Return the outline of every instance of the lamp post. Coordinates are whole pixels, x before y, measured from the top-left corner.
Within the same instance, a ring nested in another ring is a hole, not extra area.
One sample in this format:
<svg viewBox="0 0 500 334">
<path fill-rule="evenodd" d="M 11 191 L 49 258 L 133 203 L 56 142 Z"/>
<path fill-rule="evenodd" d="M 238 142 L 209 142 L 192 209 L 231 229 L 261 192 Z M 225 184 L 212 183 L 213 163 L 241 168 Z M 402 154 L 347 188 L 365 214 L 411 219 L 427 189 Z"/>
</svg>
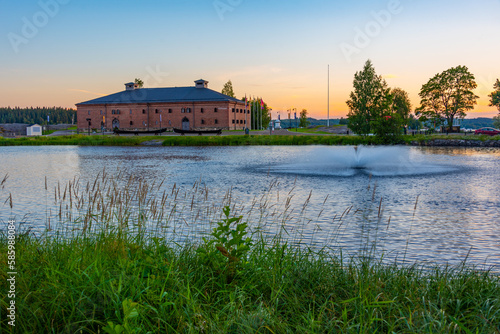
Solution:
<svg viewBox="0 0 500 334">
<path fill-rule="evenodd" d="M 296 131 L 297 133 L 298 122 L 297 124 L 297 119 L 296 110 L 297 110 L 296 108 L 292 108 L 293 111 L 294 109 L 294 115 L 296 126 Z"/>
<path fill-rule="evenodd" d="M 91 118 L 88 118 L 86 119 L 88 123 L 88 135 L 90 135 L 90 130 L 91 122 Z"/>
</svg>

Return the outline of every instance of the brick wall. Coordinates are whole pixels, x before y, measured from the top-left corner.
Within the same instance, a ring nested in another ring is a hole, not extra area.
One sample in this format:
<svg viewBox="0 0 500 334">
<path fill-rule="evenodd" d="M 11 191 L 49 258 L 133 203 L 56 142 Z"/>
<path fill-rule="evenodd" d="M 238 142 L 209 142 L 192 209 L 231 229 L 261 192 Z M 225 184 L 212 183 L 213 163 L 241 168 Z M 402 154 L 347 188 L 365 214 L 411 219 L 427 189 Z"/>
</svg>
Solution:
<svg viewBox="0 0 500 334">
<path fill-rule="evenodd" d="M 79 131 L 87 131 L 89 126 L 86 119 L 90 119 L 90 128 L 100 131 L 103 120 L 106 131 L 111 131 L 116 125 L 121 129 L 136 129 L 140 130 L 166 128 L 182 128 L 182 120 L 186 118 L 190 122 L 190 129 L 245 129 L 245 122 L 250 127 L 251 122 L 249 110 L 245 113 L 245 103 L 227 102 L 183 102 L 181 103 L 128 103 L 113 105 L 83 105 L 77 106 L 77 123 Z"/>
</svg>

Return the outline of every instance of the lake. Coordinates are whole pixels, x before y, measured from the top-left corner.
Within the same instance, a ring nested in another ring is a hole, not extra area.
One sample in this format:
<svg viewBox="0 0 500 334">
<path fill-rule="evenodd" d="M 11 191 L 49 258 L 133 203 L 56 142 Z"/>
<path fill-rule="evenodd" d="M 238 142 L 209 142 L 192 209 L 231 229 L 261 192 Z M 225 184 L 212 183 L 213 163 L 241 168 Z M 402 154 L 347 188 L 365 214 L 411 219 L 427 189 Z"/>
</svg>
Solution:
<svg viewBox="0 0 500 334">
<path fill-rule="evenodd" d="M 6 225 L 7 219 L 13 215 L 22 229 L 32 228 L 35 233 L 42 233 L 46 228 L 57 229 L 57 211 L 65 210 L 53 193 L 70 182 L 77 182 L 82 187 L 97 181 L 95 176 L 104 174 L 115 179 L 121 190 L 130 176 L 150 186 L 150 193 L 170 195 L 161 205 L 167 214 L 148 226 L 166 235 L 177 235 L 180 241 L 197 240 L 213 226 L 209 223 L 219 219 L 223 205 L 231 205 L 234 212 L 250 222 L 253 230 L 259 229 L 269 236 L 280 231 L 293 243 L 322 247 L 348 254 L 355 254 L 364 249 L 373 247 L 388 261 L 402 260 L 457 265 L 467 258 L 467 263 L 499 271 L 500 265 L 500 149 L 459 148 L 373 147 L 278 146 L 220 147 L 98 147 L 43 146 L 39 147 L 0 147 L 0 180 L 9 175 L 0 191 L 2 230 Z M 8 206 L 11 193 L 13 207 Z M 82 226 L 72 228 L 78 231 Z"/>
</svg>

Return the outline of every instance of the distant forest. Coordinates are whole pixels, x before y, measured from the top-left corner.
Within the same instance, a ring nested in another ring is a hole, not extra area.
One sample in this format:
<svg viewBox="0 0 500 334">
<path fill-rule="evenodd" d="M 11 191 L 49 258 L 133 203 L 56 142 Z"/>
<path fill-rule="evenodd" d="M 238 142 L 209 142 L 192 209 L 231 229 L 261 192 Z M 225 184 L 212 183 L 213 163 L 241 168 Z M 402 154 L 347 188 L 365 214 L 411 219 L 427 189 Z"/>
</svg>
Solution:
<svg viewBox="0 0 500 334">
<path fill-rule="evenodd" d="M 35 107 L 25 108 L 13 107 L 15 108 L 7 107 L 8 108 L 2 107 L 0 110 L 0 124 L 9 123 L 21 123 L 47 125 L 47 116 L 49 115 L 50 124 L 72 124 L 72 122 L 76 122 L 76 110 L 67 108 L 57 107 Z"/>
</svg>

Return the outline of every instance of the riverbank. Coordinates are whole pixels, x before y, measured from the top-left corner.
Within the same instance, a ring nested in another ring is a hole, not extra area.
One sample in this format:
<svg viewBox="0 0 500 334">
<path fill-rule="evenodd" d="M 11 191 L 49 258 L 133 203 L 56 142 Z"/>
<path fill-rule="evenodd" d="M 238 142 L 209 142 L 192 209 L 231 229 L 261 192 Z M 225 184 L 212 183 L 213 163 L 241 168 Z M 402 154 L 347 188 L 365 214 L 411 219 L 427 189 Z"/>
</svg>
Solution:
<svg viewBox="0 0 500 334">
<path fill-rule="evenodd" d="M 231 261 L 231 255 L 225 255 L 223 247 L 202 243 L 179 246 L 162 239 L 104 231 L 100 233 L 79 236 L 68 239 L 61 237 L 35 237 L 27 233 L 18 236 L 15 246 L 18 271 L 15 280 L 15 332 L 46 333 L 50 332 L 65 333 L 119 333 L 123 327 L 129 332 L 212 333 L 358 332 L 362 333 L 435 332 L 494 333 L 500 329 L 500 280 L 498 276 L 468 269 L 464 266 L 453 268 L 446 267 L 424 270 L 417 265 L 403 267 L 382 265 L 379 260 L 347 259 L 340 253 L 332 255 L 327 249 L 317 251 L 293 247 L 278 238 L 267 241 L 255 237 L 245 260 Z M 7 238 L 5 234 L 0 236 L 0 288 L 7 292 Z M 8 299 L 1 300 L 2 314 L 1 327 L 9 333 L 6 312 Z"/>
<path fill-rule="evenodd" d="M 178 135 L 160 136 L 123 136 L 107 135 L 103 136 L 97 135 L 90 136 L 84 135 L 73 135 L 71 136 L 52 136 L 11 138 L 0 138 L 0 146 L 30 146 L 53 145 L 100 146 L 137 146 L 141 145 L 186 146 L 222 146 L 269 145 L 385 145 L 379 138 L 372 136 L 365 137 L 348 135 L 237 135 L 211 136 L 182 136 Z M 488 136 L 438 135 L 418 135 L 414 136 L 403 136 L 397 144 L 416 146 L 493 147 L 500 147 L 500 136 L 492 137 Z"/>
</svg>

